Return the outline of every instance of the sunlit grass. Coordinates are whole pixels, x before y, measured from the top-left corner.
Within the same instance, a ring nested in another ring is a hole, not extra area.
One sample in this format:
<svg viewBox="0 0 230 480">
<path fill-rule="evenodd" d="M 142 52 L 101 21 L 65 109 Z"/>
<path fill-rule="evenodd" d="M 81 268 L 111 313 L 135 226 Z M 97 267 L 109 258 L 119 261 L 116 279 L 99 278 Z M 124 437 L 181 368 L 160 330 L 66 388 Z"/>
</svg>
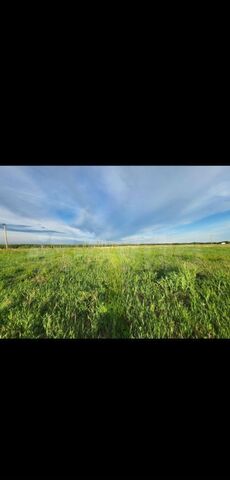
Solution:
<svg viewBox="0 0 230 480">
<path fill-rule="evenodd" d="M 89 248 L 40 248 L 0 250 L 0 338 L 184 338 L 230 338 L 230 246 L 157 246 Z"/>
</svg>

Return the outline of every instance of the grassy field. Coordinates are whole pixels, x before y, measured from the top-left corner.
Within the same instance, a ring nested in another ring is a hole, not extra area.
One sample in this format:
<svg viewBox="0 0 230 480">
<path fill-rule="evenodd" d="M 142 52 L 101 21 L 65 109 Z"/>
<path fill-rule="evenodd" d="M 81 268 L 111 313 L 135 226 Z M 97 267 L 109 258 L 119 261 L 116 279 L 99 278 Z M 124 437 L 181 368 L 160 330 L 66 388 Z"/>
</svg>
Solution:
<svg viewBox="0 0 230 480">
<path fill-rule="evenodd" d="M 161 246 L 73 248 L 40 248 L 0 250 L 0 338 L 157 338 L 230 338 L 230 245 L 208 246 Z"/>
</svg>

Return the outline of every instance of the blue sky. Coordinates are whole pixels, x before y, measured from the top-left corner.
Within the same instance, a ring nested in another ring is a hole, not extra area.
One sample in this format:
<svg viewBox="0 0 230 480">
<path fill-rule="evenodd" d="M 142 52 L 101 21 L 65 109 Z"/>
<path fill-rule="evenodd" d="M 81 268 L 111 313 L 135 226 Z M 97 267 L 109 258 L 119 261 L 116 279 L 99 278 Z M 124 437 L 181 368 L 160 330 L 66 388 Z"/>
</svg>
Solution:
<svg viewBox="0 0 230 480">
<path fill-rule="evenodd" d="M 132 243 L 212 241 L 230 240 L 230 166 L 71 166 L 0 166 L 0 223 L 7 223 L 9 243 L 86 243 L 105 242 Z M 3 243 L 3 233 L 0 229 L 0 243 Z"/>
</svg>

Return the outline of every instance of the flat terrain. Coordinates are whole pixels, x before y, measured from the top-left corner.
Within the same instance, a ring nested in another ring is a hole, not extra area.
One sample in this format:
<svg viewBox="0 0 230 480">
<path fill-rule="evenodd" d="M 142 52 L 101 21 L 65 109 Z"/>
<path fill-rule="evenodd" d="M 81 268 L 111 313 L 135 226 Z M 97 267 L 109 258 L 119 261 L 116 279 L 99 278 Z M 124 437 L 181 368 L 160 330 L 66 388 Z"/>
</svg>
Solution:
<svg viewBox="0 0 230 480">
<path fill-rule="evenodd" d="M 0 250 L 0 338 L 186 338 L 230 338 L 230 245 L 208 246 L 163 246 L 72 248 L 25 248 Z"/>
</svg>

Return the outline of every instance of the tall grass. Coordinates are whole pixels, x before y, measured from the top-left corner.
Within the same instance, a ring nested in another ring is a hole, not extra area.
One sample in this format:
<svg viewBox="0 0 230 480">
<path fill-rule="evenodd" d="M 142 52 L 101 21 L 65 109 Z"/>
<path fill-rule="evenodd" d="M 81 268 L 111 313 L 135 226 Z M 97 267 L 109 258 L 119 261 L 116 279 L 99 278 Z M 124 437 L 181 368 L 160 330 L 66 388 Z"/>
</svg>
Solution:
<svg viewBox="0 0 230 480">
<path fill-rule="evenodd" d="M 180 246 L 102 247 L 78 249 L 70 247 L 59 249 L 37 248 L 0 251 L 0 338 L 187 338 L 230 338 L 230 246 L 219 246 Z"/>
</svg>

